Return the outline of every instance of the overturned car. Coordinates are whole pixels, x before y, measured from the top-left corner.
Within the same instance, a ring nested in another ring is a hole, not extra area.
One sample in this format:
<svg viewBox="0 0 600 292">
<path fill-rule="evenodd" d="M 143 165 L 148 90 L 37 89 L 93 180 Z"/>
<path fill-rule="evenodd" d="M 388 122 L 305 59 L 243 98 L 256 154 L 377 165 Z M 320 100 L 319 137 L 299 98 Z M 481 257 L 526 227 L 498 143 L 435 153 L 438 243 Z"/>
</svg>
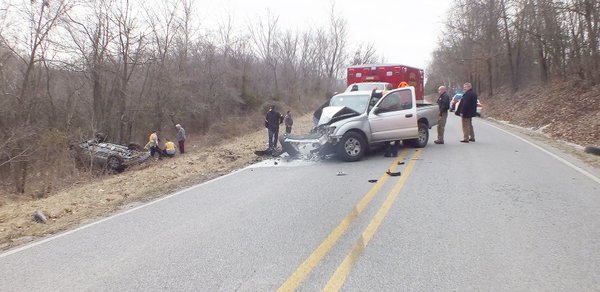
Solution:
<svg viewBox="0 0 600 292">
<path fill-rule="evenodd" d="M 118 172 L 121 172 L 130 166 L 142 163 L 150 157 L 149 151 L 145 151 L 140 145 L 134 144 L 130 144 L 127 146 L 105 142 L 101 139 L 96 138 L 78 144 L 71 147 L 76 153 L 77 159 L 85 165 L 92 165 Z"/>
</svg>

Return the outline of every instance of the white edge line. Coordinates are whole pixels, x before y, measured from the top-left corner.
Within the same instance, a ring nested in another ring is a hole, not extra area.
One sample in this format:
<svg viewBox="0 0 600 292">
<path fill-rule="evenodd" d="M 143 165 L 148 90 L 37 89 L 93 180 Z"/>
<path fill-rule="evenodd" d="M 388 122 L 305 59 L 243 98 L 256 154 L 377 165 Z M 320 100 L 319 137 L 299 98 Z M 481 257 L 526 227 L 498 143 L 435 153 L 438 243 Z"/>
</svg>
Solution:
<svg viewBox="0 0 600 292">
<path fill-rule="evenodd" d="M 551 152 L 532 142 L 521 137 L 506 130 L 496 126 L 491 123 L 486 121 L 488 125 L 506 133 L 530 145 L 547 154 L 584 175 L 591 179 L 600 185 L 600 179 L 589 172 L 577 166 L 563 158 Z"/>
<path fill-rule="evenodd" d="M 237 170 L 227 174 L 202 183 L 198 184 L 176 192 L 172 194 L 157 199 L 147 203 L 118 213 L 110 216 L 76 228 L 59 234 L 53 235 L 49 237 L 8 251 L 0 254 L 0 258 L 2 258 L 14 254 L 59 238 L 88 228 L 112 219 L 135 211 L 139 209 L 147 207 L 162 201 L 192 190 L 206 184 L 212 183 L 225 178 L 229 176 L 233 175 L 244 170 L 249 167 L 244 167 L 244 168 Z"/>
</svg>

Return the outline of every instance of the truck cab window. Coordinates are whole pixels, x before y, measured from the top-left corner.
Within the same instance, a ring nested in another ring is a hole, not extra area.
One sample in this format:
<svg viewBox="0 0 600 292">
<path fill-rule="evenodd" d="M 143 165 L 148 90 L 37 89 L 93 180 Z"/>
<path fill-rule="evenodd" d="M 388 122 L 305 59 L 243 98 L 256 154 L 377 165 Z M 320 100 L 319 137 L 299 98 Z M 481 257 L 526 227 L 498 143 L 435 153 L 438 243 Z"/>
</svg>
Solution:
<svg viewBox="0 0 600 292">
<path fill-rule="evenodd" d="M 396 111 L 401 109 L 401 97 L 397 91 L 386 96 L 382 101 L 379 106 L 379 110 L 382 112 L 387 112 Z"/>
<path fill-rule="evenodd" d="M 400 103 L 400 109 L 403 110 L 409 109 L 413 107 L 412 103 L 412 99 L 411 92 L 408 90 L 402 90 L 396 93 L 399 95 Z"/>
</svg>

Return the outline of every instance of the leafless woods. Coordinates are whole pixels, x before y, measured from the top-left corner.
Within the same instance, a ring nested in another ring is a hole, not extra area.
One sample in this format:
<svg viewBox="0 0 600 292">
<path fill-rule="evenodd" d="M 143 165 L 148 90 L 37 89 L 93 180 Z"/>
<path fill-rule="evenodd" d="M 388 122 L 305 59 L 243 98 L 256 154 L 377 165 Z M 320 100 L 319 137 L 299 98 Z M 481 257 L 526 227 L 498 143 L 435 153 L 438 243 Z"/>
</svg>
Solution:
<svg viewBox="0 0 600 292">
<path fill-rule="evenodd" d="M 330 25 L 299 31 L 284 30 L 280 27 L 277 16 L 269 15 L 258 17 L 243 24 L 235 23 L 232 17 L 223 17 L 215 29 L 210 30 L 197 18 L 192 0 L 154 1 L 152 5 L 136 0 L 7 0 L 0 3 L 0 162 L 1 184 L 23 194 L 33 176 L 50 188 L 54 180 L 77 173 L 69 157 L 68 144 L 91 137 L 97 132 L 102 132 L 115 143 L 143 142 L 150 130 L 170 129 L 177 123 L 185 124 L 190 132 L 207 133 L 215 126 L 228 121 L 227 117 L 250 116 L 260 114 L 266 102 L 276 102 L 292 106 L 317 103 L 337 86 L 343 69 L 352 57 L 356 63 L 374 57 L 373 47 L 349 53 L 345 20 L 336 16 L 332 7 Z"/>
<path fill-rule="evenodd" d="M 470 80 L 478 90 L 493 96 L 495 90 L 501 86 L 506 86 L 514 92 L 531 84 L 545 84 L 553 80 L 574 78 L 581 81 L 581 86 L 588 86 L 600 83 L 600 43 L 600 0 L 455 0 L 445 21 L 447 25 L 439 47 L 434 54 L 432 63 L 428 71 L 430 88 L 444 84 L 454 87 Z"/>
</svg>

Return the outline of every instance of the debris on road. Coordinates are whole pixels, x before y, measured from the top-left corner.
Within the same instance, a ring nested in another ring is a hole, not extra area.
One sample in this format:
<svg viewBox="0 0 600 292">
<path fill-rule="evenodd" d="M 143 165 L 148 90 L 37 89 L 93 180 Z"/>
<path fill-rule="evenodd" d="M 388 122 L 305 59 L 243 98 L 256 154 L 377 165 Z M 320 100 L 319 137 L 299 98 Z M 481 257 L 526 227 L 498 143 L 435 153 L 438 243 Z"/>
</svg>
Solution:
<svg viewBox="0 0 600 292">
<path fill-rule="evenodd" d="M 386 174 L 388 174 L 390 176 L 400 176 L 401 174 L 401 172 L 392 172 L 388 169 L 386 172 Z"/>
</svg>

